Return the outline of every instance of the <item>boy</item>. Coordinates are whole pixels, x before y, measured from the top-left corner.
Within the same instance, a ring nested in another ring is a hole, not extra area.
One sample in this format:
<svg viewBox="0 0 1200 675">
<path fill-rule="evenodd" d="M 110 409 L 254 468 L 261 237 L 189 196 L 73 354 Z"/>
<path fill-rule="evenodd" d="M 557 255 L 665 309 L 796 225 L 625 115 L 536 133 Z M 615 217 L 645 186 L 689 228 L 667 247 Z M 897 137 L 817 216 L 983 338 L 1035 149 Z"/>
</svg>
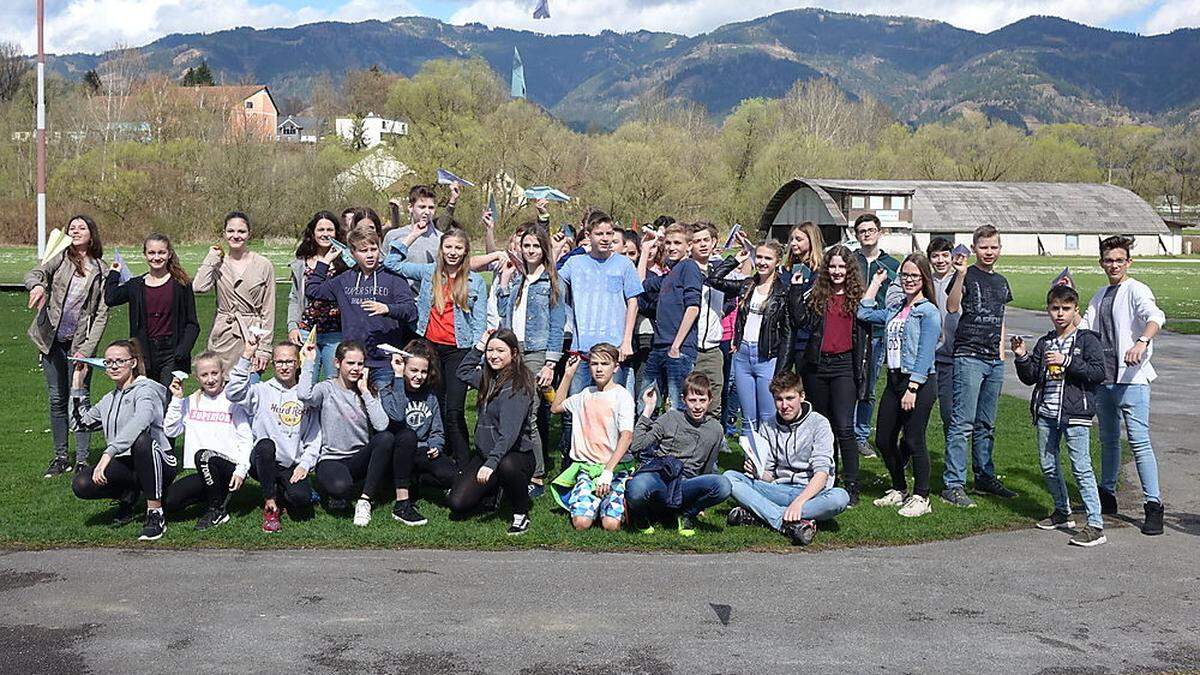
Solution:
<svg viewBox="0 0 1200 675">
<path fill-rule="evenodd" d="M 645 366 L 644 377 L 649 384 L 666 380 L 666 401 L 668 410 L 681 409 L 681 387 L 683 379 L 694 369 L 697 357 L 697 337 L 696 322 L 699 315 L 705 276 L 690 255 L 692 232 L 690 227 L 681 223 L 674 223 L 668 227 L 663 236 L 666 264 L 670 270 L 666 275 L 653 275 L 644 282 L 646 294 L 656 294 L 654 330 L 651 351 Z M 650 256 L 643 256 L 639 262 L 639 276 L 645 278 Z"/>
<path fill-rule="evenodd" d="M 813 411 L 811 404 L 804 400 L 804 388 L 799 376 L 790 371 L 774 375 L 769 388 L 778 414 L 773 419 L 756 423 L 756 430 L 765 446 L 763 466 L 759 466 L 757 460 L 747 457 L 744 472 L 727 471 L 723 474 L 730 480 L 733 499 L 739 503 L 728 515 L 728 525 L 748 525 L 763 522 L 789 537 L 793 544 L 803 546 L 813 542 L 817 529 L 816 520 L 829 520 L 847 508 L 850 498 L 845 489 L 831 486 L 834 476 L 833 446 L 834 438 L 828 419 Z"/>
<path fill-rule="evenodd" d="M 1020 336 L 1013 336 L 1012 343 L 1018 376 L 1022 382 L 1035 387 L 1030 406 L 1034 424 L 1037 429 L 1042 472 L 1055 507 L 1051 515 L 1036 524 L 1041 530 L 1073 529 L 1067 488 L 1059 463 L 1060 439 L 1065 436 L 1073 473 L 1085 508 L 1088 524 L 1068 542 L 1073 546 L 1091 547 L 1105 543 L 1099 498 L 1090 458 L 1090 428 L 1094 410 L 1093 389 L 1104 380 L 1103 348 L 1098 335 L 1088 330 L 1074 327 L 1078 320 L 1078 293 L 1068 286 L 1054 286 L 1047 295 L 1047 310 L 1054 329 L 1040 338 L 1031 354 Z"/>
<path fill-rule="evenodd" d="M 614 375 L 620 361 L 617 347 L 607 343 L 598 343 L 588 351 L 589 379 L 594 383 L 581 392 L 568 396 L 568 391 L 581 361 L 580 355 L 572 355 L 568 360 L 564 377 L 556 390 L 551 412 L 557 414 L 570 412 L 576 422 L 571 431 L 570 466 L 551 483 L 560 505 L 571 513 L 572 524 L 576 530 L 588 530 L 599 515 L 604 530 L 615 531 L 620 529 L 625 510 L 625 482 L 633 467 L 632 457 L 629 451 L 632 443 L 634 416 L 634 402 L 628 391 L 614 381 Z"/>
<path fill-rule="evenodd" d="M 940 312 L 942 321 L 942 334 L 935 356 L 935 364 L 939 410 L 943 428 L 943 439 L 948 437 L 952 414 L 953 394 L 953 360 L 954 338 L 959 314 L 947 312 L 947 299 L 950 286 L 957 277 L 951 262 L 952 241 L 943 237 L 934 237 L 925 249 L 933 274 L 935 296 L 934 301 Z"/>
<path fill-rule="evenodd" d="M 366 363 L 372 383 L 381 388 L 392 382 L 390 355 L 380 350 L 377 345 L 384 343 L 395 345 L 403 344 L 406 328 L 417 319 L 417 308 L 409 285 L 406 280 L 381 266 L 378 234 L 372 228 L 359 226 L 346 237 L 357 266 L 329 279 L 330 263 L 339 255 L 333 248 L 323 261 L 318 261 L 306 280 L 305 293 L 308 298 L 337 302 L 341 317 L 343 341 L 361 341 L 367 348 Z"/>
<path fill-rule="evenodd" d="M 861 247 L 855 255 L 864 283 L 868 283 L 880 269 L 886 270 L 889 283 L 882 284 L 876 296 L 877 306 L 886 308 L 889 288 L 896 279 L 900 265 L 899 261 L 882 251 L 879 246 L 882 230 L 880 220 L 872 213 L 866 213 L 856 218 L 853 231 Z M 876 402 L 875 384 L 886 353 L 884 342 L 884 325 L 874 325 L 872 329 L 871 349 L 865 385 L 866 397 L 858 402 L 855 411 L 855 425 L 854 429 L 859 454 L 869 458 L 876 457 L 867 440 L 871 434 L 873 414 Z"/>
<path fill-rule="evenodd" d="M 1016 493 L 1006 488 L 996 476 L 992 458 L 996 412 L 1004 375 L 1003 348 L 1005 306 L 1013 298 L 1006 278 L 994 270 L 1001 251 L 1000 235 L 993 226 L 983 225 L 974 230 L 973 241 L 976 264 L 968 268 L 966 256 L 954 256 L 952 262 L 956 274 L 947 296 L 946 307 L 948 313 L 958 313 L 959 317 L 954 336 L 953 399 L 950 430 L 946 443 L 943 500 L 952 505 L 967 508 L 974 506 L 974 502 L 965 492 L 967 439 L 971 439 L 975 492 L 1007 498 L 1015 497 Z"/>
<path fill-rule="evenodd" d="M 700 310 L 697 320 L 697 354 L 695 370 L 708 376 L 711 386 L 711 404 L 710 413 L 716 420 L 721 420 L 723 411 L 722 401 L 726 356 L 721 347 L 724 334 L 723 324 L 725 299 L 724 293 L 706 284 L 701 289 Z M 694 224 L 692 237 L 691 258 L 697 265 L 702 275 L 706 279 L 719 236 L 717 228 L 713 223 L 701 221 Z"/>
<path fill-rule="evenodd" d="M 643 522 L 655 517 L 676 516 L 678 534 L 687 537 L 694 536 L 696 515 L 705 509 L 725 501 L 732 491 L 728 478 L 716 473 L 718 455 L 725 443 L 722 425 L 709 412 L 713 397 L 713 387 L 707 375 L 698 372 L 689 374 L 682 382 L 684 411 L 671 409 L 653 421 L 650 414 L 656 408 L 657 394 L 654 388 L 647 389 L 643 396 L 643 411 L 637 422 L 632 449 L 637 454 L 647 451 L 642 460 L 662 457 L 676 459 L 678 473 L 667 462 L 659 462 L 657 470 L 649 471 L 647 465 L 628 480 L 625 493 L 631 520 L 636 518 Z M 681 483 L 674 494 L 667 479 L 671 475 Z M 646 526 L 643 533 L 653 533 L 653 526 Z"/>
<path fill-rule="evenodd" d="M 286 342 L 277 344 L 272 351 L 274 379 L 255 383 L 251 381 L 251 360 L 258 345 L 258 337 L 252 336 L 246 340 L 242 356 L 230 372 L 225 394 L 229 401 L 246 409 L 252 417 L 253 449 L 251 453 L 249 474 L 262 485 L 264 500 L 262 530 L 268 533 L 278 532 L 281 528 L 282 500 L 294 520 L 306 519 L 312 515 L 312 491 L 308 477 L 319 456 L 321 439 L 318 417 L 298 399 L 298 384 L 300 350 L 298 345 Z"/>
<path fill-rule="evenodd" d="M 436 192 L 432 186 L 416 185 L 411 187 L 408 196 L 408 209 L 409 223 L 401 228 L 399 223 L 393 223 L 393 227 L 383 239 L 382 247 L 383 251 L 390 251 L 394 242 L 404 241 L 412 230 L 414 224 L 422 222 L 433 226 L 424 228 L 422 234 L 409 247 L 407 261 L 419 263 L 431 263 L 436 261 L 440 246 L 440 238 L 452 219 L 461 188 L 456 182 L 450 185 L 450 196 L 442 216 L 435 219 L 436 203 Z M 413 288 L 414 295 L 418 289 Z"/>
<path fill-rule="evenodd" d="M 1120 421 L 1124 420 L 1128 439 L 1142 486 L 1145 518 L 1141 532 L 1149 536 L 1163 533 L 1163 506 L 1159 489 L 1158 468 L 1149 433 L 1150 383 L 1157 377 L 1150 360 L 1153 353 L 1152 341 L 1165 324 L 1165 315 L 1157 305 L 1153 292 L 1147 285 L 1128 276 L 1133 240 L 1123 236 L 1113 236 L 1102 240 L 1100 262 L 1109 282 L 1092 297 L 1080 326 L 1099 333 L 1104 351 L 1105 379 L 1096 392 L 1101 444 L 1101 479 L 1099 494 L 1102 513 L 1117 514 L 1116 488 L 1120 464 Z"/>
</svg>

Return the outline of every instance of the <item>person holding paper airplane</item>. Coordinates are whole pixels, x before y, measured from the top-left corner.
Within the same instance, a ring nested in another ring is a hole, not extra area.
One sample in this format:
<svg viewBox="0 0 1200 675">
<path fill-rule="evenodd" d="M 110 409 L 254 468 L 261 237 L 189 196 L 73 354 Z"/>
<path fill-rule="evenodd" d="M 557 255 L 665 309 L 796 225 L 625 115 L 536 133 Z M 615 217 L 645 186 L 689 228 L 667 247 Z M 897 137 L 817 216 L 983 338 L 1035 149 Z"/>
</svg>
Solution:
<svg viewBox="0 0 1200 675">
<path fill-rule="evenodd" d="M 124 283 L 120 281 L 120 272 L 115 264 L 109 271 L 104 284 L 104 299 L 109 308 L 129 304 L 129 336 L 137 340 L 145 351 L 147 377 L 168 387 L 173 380 L 172 371 L 190 372 L 192 351 L 200 332 L 191 280 L 182 266 L 168 236 L 158 233 L 147 236 L 143 243 L 143 255 L 150 271 Z"/>
<path fill-rule="evenodd" d="M 335 246 L 334 242 L 345 238 L 345 231 L 340 230 L 336 216 L 327 210 L 315 213 L 306 226 L 294 257 L 289 265 L 292 283 L 289 293 L 287 327 L 289 340 L 296 345 L 304 344 L 313 332 L 317 333 L 318 363 L 313 375 L 319 380 L 332 376 L 334 355 L 337 345 L 343 339 L 340 311 L 336 302 L 318 299 L 310 301 L 305 294 L 305 282 L 307 277 Z M 343 256 L 332 259 L 330 274 L 334 276 L 348 269 Z"/>
<path fill-rule="evenodd" d="M 199 268 L 193 281 L 193 291 L 203 293 L 215 288 L 217 308 L 214 324 L 208 339 L 208 349 L 219 353 L 224 369 L 231 368 L 240 355 L 244 344 L 245 331 L 251 326 L 257 326 L 267 331 L 269 335 L 274 334 L 276 282 L 273 264 L 264 256 L 249 250 L 247 245 L 252 233 L 249 217 L 243 213 L 235 211 L 227 214 L 224 221 L 223 234 L 229 249 L 227 254 L 220 245 L 212 246 Z M 261 372 L 270 361 L 269 345 L 273 340 L 263 340 L 253 362 L 255 372 Z"/>
<path fill-rule="evenodd" d="M 408 247 L 408 262 L 421 263 L 432 263 L 437 260 L 440 249 L 440 238 L 442 233 L 449 230 L 454 219 L 454 213 L 461 189 L 458 183 L 450 183 L 450 195 L 442 215 L 436 218 L 437 194 L 433 186 L 415 185 L 410 189 L 408 199 L 408 210 L 409 224 L 402 226 L 398 223 L 394 223 L 394 228 L 387 233 L 383 241 L 383 249 L 384 255 L 390 254 L 397 243 L 402 242 L 419 226 L 418 235 Z M 415 296 L 419 289 L 419 281 L 413 281 L 412 287 Z"/>
<path fill-rule="evenodd" d="M 48 257 L 25 275 L 24 284 L 29 293 L 28 307 L 37 313 L 26 334 L 38 350 L 47 388 L 53 449 L 53 456 L 44 474 L 47 479 L 72 470 L 68 441 L 68 409 L 72 369 L 67 357 L 92 357 L 106 328 L 108 316 L 107 307 L 103 300 L 103 247 L 96 224 L 88 216 L 78 215 L 69 221 L 65 236 L 66 246 L 57 253 Z M 87 462 L 90 433 L 76 433 L 75 467 L 78 471 Z M 84 390 L 90 389 L 90 368 L 84 368 Z"/>
</svg>

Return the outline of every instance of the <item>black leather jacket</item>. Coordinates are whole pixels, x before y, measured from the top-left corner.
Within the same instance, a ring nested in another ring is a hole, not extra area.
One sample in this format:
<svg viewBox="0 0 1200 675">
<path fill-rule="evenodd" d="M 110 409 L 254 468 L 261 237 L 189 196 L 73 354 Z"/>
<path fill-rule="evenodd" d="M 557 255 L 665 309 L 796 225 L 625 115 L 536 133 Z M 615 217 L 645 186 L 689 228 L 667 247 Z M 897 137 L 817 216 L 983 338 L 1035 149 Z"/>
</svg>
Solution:
<svg viewBox="0 0 1200 675">
<path fill-rule="evenodd" d="M 806 284 L 790 286 L 788 296 L 790 313 L 796 325 L 806 327 L 810 332 L 810 337 L 800 363 L 797 364 L 797 370 L 802 374 L 806 372 L 815 372 L 820 362 L 824 327 L 824 316 L 813 312 L 808 307 L 807 300 L 812 291 L 813 284 L 812 281 Z M 866 376 L 868 372 L 868 365 L 872 356 L 872 328 L 870 324 L 856 318 L 853 323 L 852 338 L 853 376 L 859 400 L 866 398 Z"/>
<path fill-rule="evenodd" d="M 762 319 L 758 344 L 758 354 L 761 360 L 776 358 L 775 372 L 780 373 L 790 368 L 792 357 L 793 326 L 789 310 L 787 280 L 778 277 L 772 287 Z M 713 288 L 737 299 L 738 316 L 735 323 L 735 331 L 732 343 L 735 348 L 741 344 L 745 322 L 748 314 L 747 310 L 755 285 L 754 277 L 736 281 L 725 278 L 739 265 L 735 258 L 729 258 L 710 266 L 706 283 Z"/>
</svg>

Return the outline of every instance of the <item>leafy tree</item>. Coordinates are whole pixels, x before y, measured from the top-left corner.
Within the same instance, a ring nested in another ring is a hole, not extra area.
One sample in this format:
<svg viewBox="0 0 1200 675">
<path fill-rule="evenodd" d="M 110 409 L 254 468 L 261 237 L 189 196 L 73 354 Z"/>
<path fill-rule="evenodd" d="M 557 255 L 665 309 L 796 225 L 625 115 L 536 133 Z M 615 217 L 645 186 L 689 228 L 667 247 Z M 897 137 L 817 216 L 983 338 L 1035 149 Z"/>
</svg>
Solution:
<svg viewBox="0 0 1200 675">
<path fill-rule="evenodd" d="M 202 60 L 201 64 L 196 68 L 189 67 L 182 80 L 182 86 L 214 86 L 215 82 L 212 74 L 205 60 Z"/>
</svg>

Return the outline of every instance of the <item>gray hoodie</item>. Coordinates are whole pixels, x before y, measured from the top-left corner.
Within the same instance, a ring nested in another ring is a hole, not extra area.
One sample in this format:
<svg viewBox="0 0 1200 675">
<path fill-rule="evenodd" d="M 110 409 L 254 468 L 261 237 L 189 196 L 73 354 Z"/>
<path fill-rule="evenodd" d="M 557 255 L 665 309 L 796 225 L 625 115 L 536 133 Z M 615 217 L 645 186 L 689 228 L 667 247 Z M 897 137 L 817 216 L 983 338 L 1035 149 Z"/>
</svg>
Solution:
<svg viewBox="0 0 1200 675">
<path fill-rule="evenodd" d="M 297 388 L 299 400 L 319 411 L 321 434 L 321 448 L 319 460 L 344 458 L 352 455 L 360 448 L 367 445 L 372 431 L 385 431 L 389 424 L 389 419 L 381 404 L 380 399 L 373 393 L 362 395 L 356 390 L 347 390 L 334 378 L 312 385 L 315 361 L 309 360 L 304 363 Z"/>
<path fill-rule="evenodd" d="M 834 475 L 834 437 L 828 420 L 813 410 L 810 403 L 803 401 L 799 417 L 790 423 L 783 423 L 777 415 L 768 421 L 760 421 L 756 426 L 756 431 L 768 445 L 765 470 L 773 474 L 775 483 L 805 486 L 816 472 L 825 472 L 829 476 L 825 487 L 832 487 Z"/>
<path fill-rule="evenodd" d="M 166 387 L 144 376 L 139 376 L 123 389 L 116 389 L 106 394 L 93 406 L 88 406 L 88 389 L 72 389 L 71 394 L 71 426 L 78 431 L 94 431 L 102 428 L 107 444 L 104 453 L 115 457 L 128 454 L 133 444 L 143 432 L 149 431 L 154 448 L 166 466 L 176 466 L 176 459 L 172 453 L 170 443 L 163 426 L 164 415 L 170 396 Z"/>
<path fill-rule="evenodd" d="M 714 472 L 720 450 L 725 446 L 724 431 L 720 423 L 708 415 L 699 425 L 691 420 L 685 412 L 673 409 L 653 420 L 644 415 L 639 417 L 635 429 L 631 452 L 638 453 L 652 446 L 658 446 L 657 456 L 669 456 L 680 460 L 684 466 L 682 478 L 690 478 Z"/>
<path fill-rule="evenodd" d="M 321 429 L 317 411 L 306 406 L 299 398 L 299 385 L 287 389 L 276 379 L 250 384 L 250 362 L 242 356 L 230 372 L 225 394 L 230 403 L 239 404 L 251 414 L 254 440 L 270 439 L 275 443 L 277 464 L 287 467 L 299 465 L 310 471 L 316 463 L 321 450 Z"/>
</svg>

